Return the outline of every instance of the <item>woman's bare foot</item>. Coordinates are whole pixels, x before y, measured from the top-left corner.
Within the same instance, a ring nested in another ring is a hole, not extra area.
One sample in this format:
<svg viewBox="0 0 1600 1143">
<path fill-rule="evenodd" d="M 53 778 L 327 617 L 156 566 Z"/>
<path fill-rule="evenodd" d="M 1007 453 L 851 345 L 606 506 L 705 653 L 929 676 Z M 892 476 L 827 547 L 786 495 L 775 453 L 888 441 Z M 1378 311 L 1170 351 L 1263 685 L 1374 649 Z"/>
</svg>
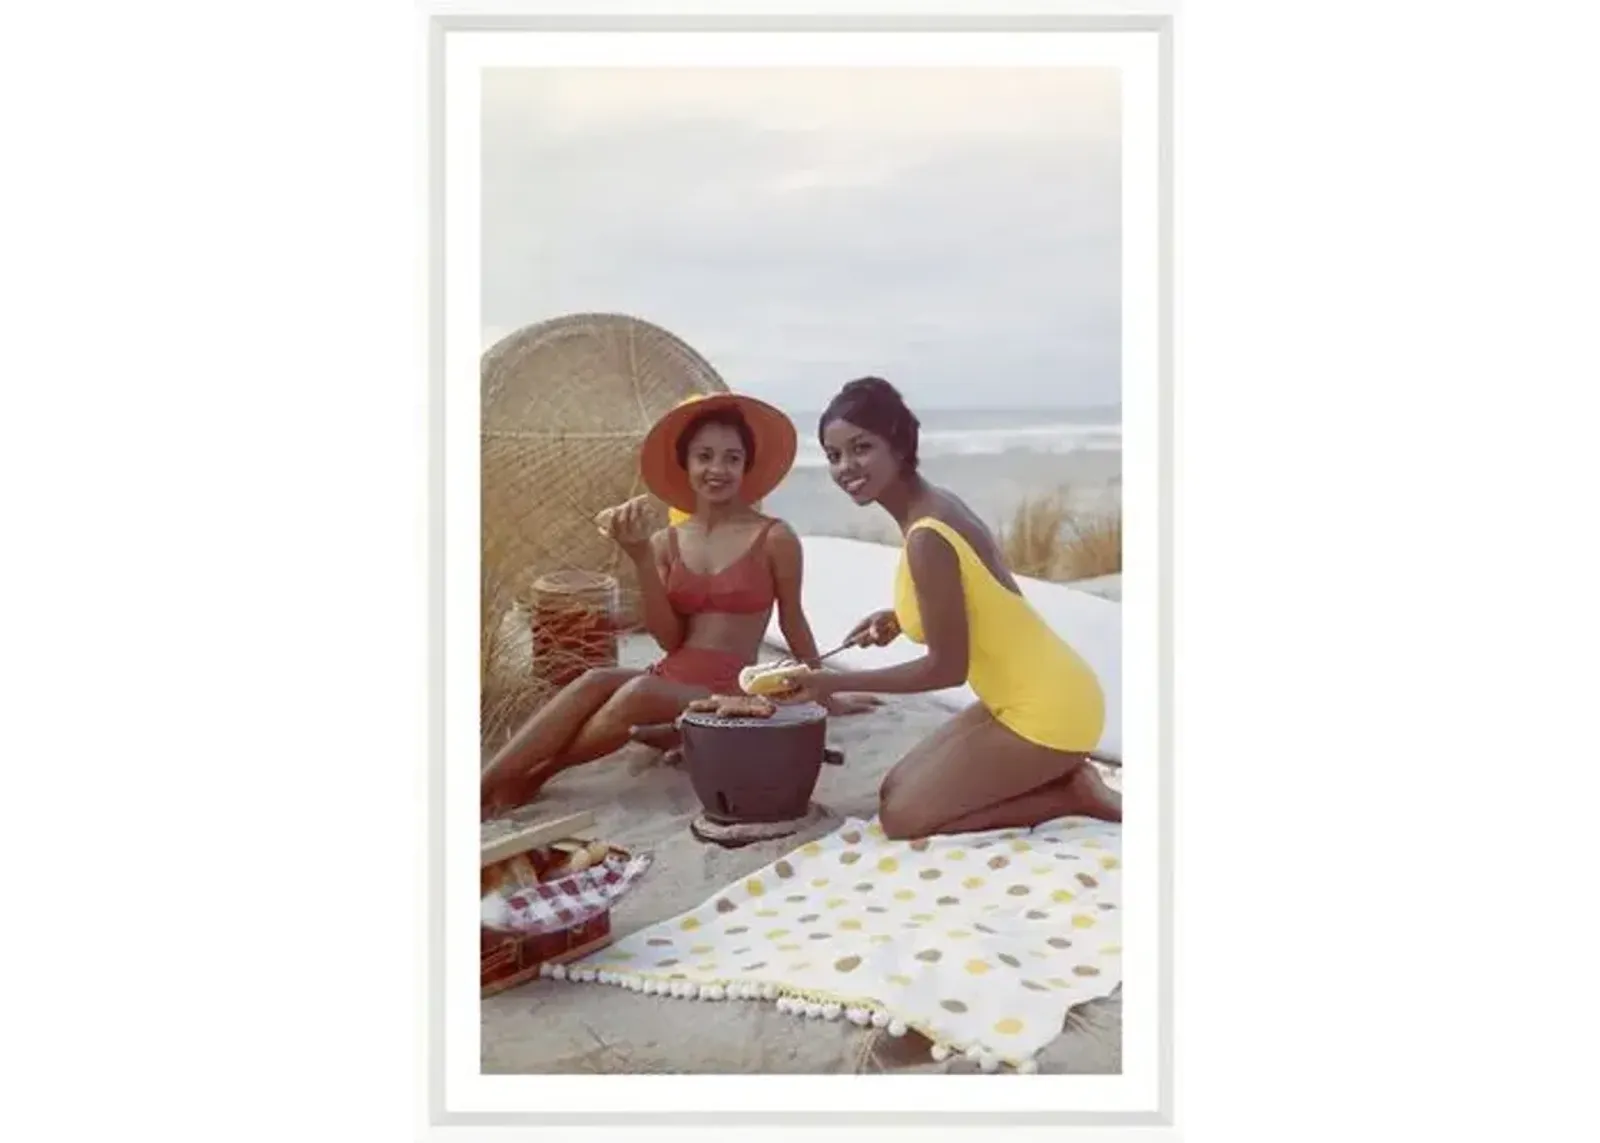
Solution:
<svg viewBox="0 0 1600 1143">
<path fill-rule="evenodd" d="M 500 774 L 495 776 L 493 782 L 486 782 L 481 788 L 480 817 L 484 820 L 513 811 L 533 801 L 550 775 L 549 771 L 536 767 L 517 775 Z"/>
<path fill-rule="evenodd" d="M 1122 822 L 1122 801 L 1120 793 L 1107 786 L 1093 763 L 1087 760 L 1054 787 L 1060 790 L 1061 816 L 1087 816 L 1109 821 Z"/>
<path fill-rule="evenodd" d="M 676 747 L 681 741 L 681 733 L 674 723 L 662 723 L 630 727 L 630 740 L 640 743 L 658 751 L 667 752 Z"/>
<path fill-rule="evenodd" d="M 830 696 L 825 706 L 831 716 L 846 716 L 866 713 L 881 706 L 883 701 L 878 695 L 859 693 L 838 693 Z"/>
</svg>

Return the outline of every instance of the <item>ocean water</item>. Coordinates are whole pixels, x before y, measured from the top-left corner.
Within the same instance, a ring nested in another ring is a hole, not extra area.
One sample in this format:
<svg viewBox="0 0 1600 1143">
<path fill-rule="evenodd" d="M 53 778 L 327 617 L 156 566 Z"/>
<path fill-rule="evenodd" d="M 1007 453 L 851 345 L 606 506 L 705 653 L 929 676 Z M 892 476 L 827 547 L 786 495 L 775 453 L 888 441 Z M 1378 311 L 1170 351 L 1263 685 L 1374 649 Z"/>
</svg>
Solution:
<svg viewBox="0 0 1600 1143">
<path fill-rule="evenodd" d="M 958 495 L 994 529 L 1008 524 L 1020 504 L 1031 496 L 1062 491 L 1081 507 L 1108 507 L 1120 501 L 1121 432 L 1120 409 L 1033 409 L 1011 410 L 985 409 L 919 411 L 921 471 L 928 479 Z M 764 509 L 789 521 L 802 534 L 847 535 L 893 541 L 898 535 L 886 513 L 876 506 L 858 507 L 832 483 L 816 433 L 820 411 L 786 410 L 799 428 L 800 439 L 795 466 L 782 485 L 765 500 Z"/>
</svg>

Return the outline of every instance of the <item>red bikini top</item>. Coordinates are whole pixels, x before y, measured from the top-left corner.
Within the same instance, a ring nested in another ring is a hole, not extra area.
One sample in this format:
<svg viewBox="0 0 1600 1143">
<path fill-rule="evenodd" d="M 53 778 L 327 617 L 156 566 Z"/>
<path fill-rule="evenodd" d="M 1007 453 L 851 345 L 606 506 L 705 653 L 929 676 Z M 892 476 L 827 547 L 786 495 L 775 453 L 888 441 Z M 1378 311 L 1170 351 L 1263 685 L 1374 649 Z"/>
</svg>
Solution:
<svg viewBox="0 0 1600 1143">
<path fill-rule="evenodd" d="M 771 607 L 775 599 L 775 584 L 763 557 L 766 534 L 776 520 L 767 520 L 747 550 L 730 565 L 715 574 L 696 573 L 685 566 L 679 552 L 676 527 L 669 529 L 669 563 L 665 586 L 669 602 L 675 611 L 683 615 L 708 613 L 743 614 L 759 613 Z"/>
</svg>

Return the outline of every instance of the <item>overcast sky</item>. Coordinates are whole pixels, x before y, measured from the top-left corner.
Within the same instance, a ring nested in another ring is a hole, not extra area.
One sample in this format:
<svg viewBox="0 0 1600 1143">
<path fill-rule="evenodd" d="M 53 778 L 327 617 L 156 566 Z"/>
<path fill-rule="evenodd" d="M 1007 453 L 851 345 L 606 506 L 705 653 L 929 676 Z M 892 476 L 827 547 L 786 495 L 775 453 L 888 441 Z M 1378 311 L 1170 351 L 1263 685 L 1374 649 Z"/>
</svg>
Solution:
<svg viewBox="0 0 1600 1143">
<path fill-rule="evenodd" d="M 890 378 L 920 408 L 1057 406 L 1119 404 L 1120 115 L 1116 71 L 1096 69 L 895 69 L 765 70 L 515 69 L 484 73 L 483 344 L 534 321 L 576 311 L 621 311 L 661 325 L 705 355 L 729 385 L 795 408 L 817 409 L 845 381 L 870 372 Z"/>
</svg>

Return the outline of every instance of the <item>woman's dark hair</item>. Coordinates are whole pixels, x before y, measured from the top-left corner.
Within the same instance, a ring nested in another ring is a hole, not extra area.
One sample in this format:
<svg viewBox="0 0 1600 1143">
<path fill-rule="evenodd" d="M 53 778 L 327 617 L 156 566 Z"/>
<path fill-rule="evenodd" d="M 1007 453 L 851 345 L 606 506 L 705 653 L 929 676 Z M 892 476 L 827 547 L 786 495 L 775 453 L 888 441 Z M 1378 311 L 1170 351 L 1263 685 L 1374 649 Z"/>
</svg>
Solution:
<svg viewBox="0 0 1600 1143">
<path fill-rule="evenodd" d="M 893 450 L 900 455 L 905 471 L 914 472 L 918 466 L 919 422 L 894 386 L 882 378 L 868 376 L 847 383 L 829 404 L 821 416 L 818 427 L 819 443 L 827 426 L 835 420 L 845 420 L 885 439 Z"/>
<path fill-rule="evenodd" d="M 692 441 L 702 428 L 713 424 L 731 427 L 738 433 L 744 453 L 744 467 L 747 471 L 755 461 L 756 451 L 754 434 L 742 414 L 735 408 L 724 408 L 707 411 L 693 419 L 678 436 L 675 447 L 676 457 L 679 466 L 687 471 L 688 451 Z"/>
</svg>

